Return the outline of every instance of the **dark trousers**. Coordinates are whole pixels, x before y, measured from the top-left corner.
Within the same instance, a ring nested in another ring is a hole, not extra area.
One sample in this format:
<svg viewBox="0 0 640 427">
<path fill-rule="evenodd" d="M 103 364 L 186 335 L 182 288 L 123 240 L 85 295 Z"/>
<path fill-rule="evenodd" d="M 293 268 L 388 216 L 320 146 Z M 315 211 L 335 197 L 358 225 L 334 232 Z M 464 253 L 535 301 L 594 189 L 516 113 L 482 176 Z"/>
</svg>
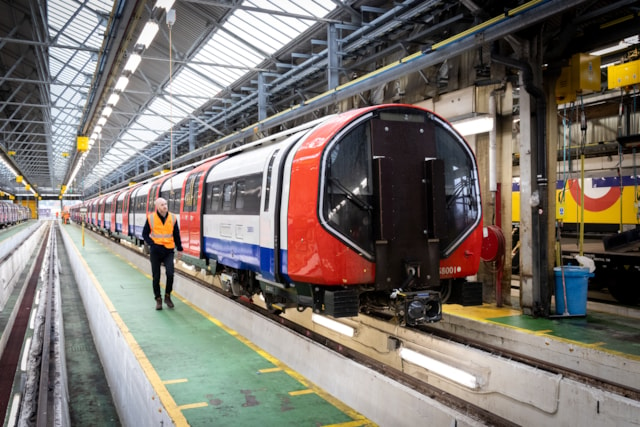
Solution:
<svg viewBox="0 0 640 427">
<path fill-rule="evenodd" d="M 166 280 L 165 295 L 169 295 L 172 291 L 174 278 L 174 250 L 158 245 L 152 245 L 150 249 L 150 257 L 153 282 L 153 288 L 154 296 L 156 299 L 161 297 L 160 282 L 161 268 L 161 264 L 164 263 L 166 272 Z"/>
</svg>

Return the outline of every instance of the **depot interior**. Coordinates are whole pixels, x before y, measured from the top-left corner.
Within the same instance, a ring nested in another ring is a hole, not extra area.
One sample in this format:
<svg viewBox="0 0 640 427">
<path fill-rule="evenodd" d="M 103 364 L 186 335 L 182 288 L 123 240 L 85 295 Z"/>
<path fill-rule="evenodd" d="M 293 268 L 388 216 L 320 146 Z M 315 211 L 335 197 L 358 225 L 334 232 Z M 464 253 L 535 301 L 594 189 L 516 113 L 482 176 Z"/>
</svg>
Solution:
<svg viewBox="0 0 640 427">
<path fill-rule="evenodd" d="M 635 228 L 639 222 L 636 148 L 640 143 L 640 117 L 636 109 L 640 79 L 639 38 L 640 10 L 634 1 L 419 1 L 333 0 L 238 2 L 181 0 L 67 2 L 62 0 L 14 2 L 0 1 L 0 93 L 0 188 L 2 199 L 30 207 L 34 218 L 43 218 L 64 207 L 141 181 L 324 115 L 381 103 L 419 104 L 446 118 L 466 137 L 479 162 L 485 225 L 500 229 L 504 256 L 493 252 L 480 272 L 484 301 L 511 304 L 512 262 L 518 263 L 520 294 L 518 303 L 526 315 L 547 311 L 558 225 L 565 208 L 556 190 L 558 181 L 632 178 L 632 193 L 615 212 L 603 212 L 606 232 L 615 233 Z M 511 257 L 513 222 L 518 222 L 518 257 Z"/>
</svg>

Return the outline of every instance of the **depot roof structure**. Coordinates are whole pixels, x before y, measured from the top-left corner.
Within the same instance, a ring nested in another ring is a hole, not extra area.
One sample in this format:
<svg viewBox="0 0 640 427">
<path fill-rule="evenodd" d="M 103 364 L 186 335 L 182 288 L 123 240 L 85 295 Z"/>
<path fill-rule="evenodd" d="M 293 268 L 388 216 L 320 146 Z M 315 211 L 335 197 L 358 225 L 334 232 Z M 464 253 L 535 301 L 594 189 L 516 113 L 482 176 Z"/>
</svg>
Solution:
<svg viewBox="0 0 640 427">
<path fill-rule="evenodd" d="M 0 191 L 26 197 L 90 197 L 232 148 L 260 135 L 295 124 L 305 117 L 333 112 L 338 101 L 354 96 L 363 104 L 375 102 L 380 91 L 396 91 L 393 100 L 402 102 L 402 89 L 393 83 L 408 73 L 421 73 L 428 84 L 441 84 L 424 71 L 432 67 L 443 80 L 447 78 L 446 58 L 478 48 L 480 68 L 492 42 L 509 37 L 526 37 L 526 30 L 544 23 L 550 59 L 565 58 L 587 46 L 605 46 L 625 38 L 637 44 L 638 13 L 632 2 L 563 0 L 494 2 L 455 1 L 293 0 L 167 0 L 135 1 L 1 0 L 0 11 Z M 618 21 L 615 33 L 603 27 L 604 23 Z"/>
</svg>

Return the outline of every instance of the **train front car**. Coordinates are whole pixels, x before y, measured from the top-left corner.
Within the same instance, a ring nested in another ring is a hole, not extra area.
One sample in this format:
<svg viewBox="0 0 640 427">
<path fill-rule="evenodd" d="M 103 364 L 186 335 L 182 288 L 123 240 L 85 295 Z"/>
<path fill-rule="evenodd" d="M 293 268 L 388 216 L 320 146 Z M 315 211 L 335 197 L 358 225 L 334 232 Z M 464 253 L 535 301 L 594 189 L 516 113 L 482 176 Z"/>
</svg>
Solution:
<svg viewBox="0 0 640 427">
<path fill-rule="evenodd" d="M 283 272 L 296 289 L 299 302 L 312 306 L 314 311 L 337 317 L 356 316 L 359 310 L 390 314 L 410 326 L 437 321 L 441 319 L 440 276 L 451 278 L 475 274 L 478 268 L 482 235 L 481 206 L 475 157 L 466 143 L 446 121 L 425 110 L 407 105 L 385 105 L 356 110 L 339 115 L 317 127 L 298 144 L 291 160 L 290 173 L 287 211 L 286 246 L 283 252 Z"/>
</svg>

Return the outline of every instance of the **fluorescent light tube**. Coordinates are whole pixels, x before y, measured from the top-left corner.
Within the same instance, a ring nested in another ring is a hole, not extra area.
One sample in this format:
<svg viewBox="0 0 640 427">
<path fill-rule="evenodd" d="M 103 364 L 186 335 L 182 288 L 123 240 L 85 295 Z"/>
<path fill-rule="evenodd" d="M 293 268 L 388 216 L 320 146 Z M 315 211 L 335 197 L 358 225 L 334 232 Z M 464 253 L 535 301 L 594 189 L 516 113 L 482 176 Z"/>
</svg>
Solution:
<svg viewBox="0 0 640 427">
<path fill-rule="evenodd" d="M 492 130 L 494 125 L 494 121 L 492 117 L 488 116 L 479 116 L 459 121 L 451 124 L 461 135 L 466 136 L 482 133 L 488 132 Z"/>
<path fill-rule="evenodd" d="M 107 105 L 114 106 L 116 105 L 119 100 L 120 96 L 118 94 L 114 93 L 112 94 L 111 94 L 107 101 Z"/>
<path fill-rule="evenodd" d="M 114 89 L 118 91 L 124 91 L 129 82 L 129 80 L 127 77 L 123 76 L 121 76 L 116 83 Z"/>
<path fill-rule="evenodd" d="M 135 45 L 141 45 L 147 48 L 151 43 L 155 37 L 159 29 L 159 27 L 157 23 L 153 21 L 148 21 L 145 25 Z"/>
<path fill-rule="evenodd" d="M 324 316 L 318 315 L 314 313 L 312 316 L 312 321 L 315 323 L 325 327 L 348 337 L 353 337 L 355 332 L 354 328 L 344 324 L 336 321 Z"/>
<path fill-rule="evenodd" d="M 476 376 L 472 374 L 412 350 L 404 347 L 400 349 L 400 355 L 402 359 L 421 367 L 438 375 L 448 379 L 466 387 L 473 389 L 477 389 L 480 385 Z"/>
<path fill-rule="evenodd" d="M 157 0 L 155 6 L 153 7 L 158 8 L 163 8 L 166 10 L 170 10 L 173 5 L 175 0 Z"/>
<path fill-rule="evenodd" d="M 124 71 L 127 71 L 131 73 L 134 73 L 141 61 L 142 57 L 138 54 L 131 54 L 128 59 L 126 65 L 125 63 Z"/>
</svg>

